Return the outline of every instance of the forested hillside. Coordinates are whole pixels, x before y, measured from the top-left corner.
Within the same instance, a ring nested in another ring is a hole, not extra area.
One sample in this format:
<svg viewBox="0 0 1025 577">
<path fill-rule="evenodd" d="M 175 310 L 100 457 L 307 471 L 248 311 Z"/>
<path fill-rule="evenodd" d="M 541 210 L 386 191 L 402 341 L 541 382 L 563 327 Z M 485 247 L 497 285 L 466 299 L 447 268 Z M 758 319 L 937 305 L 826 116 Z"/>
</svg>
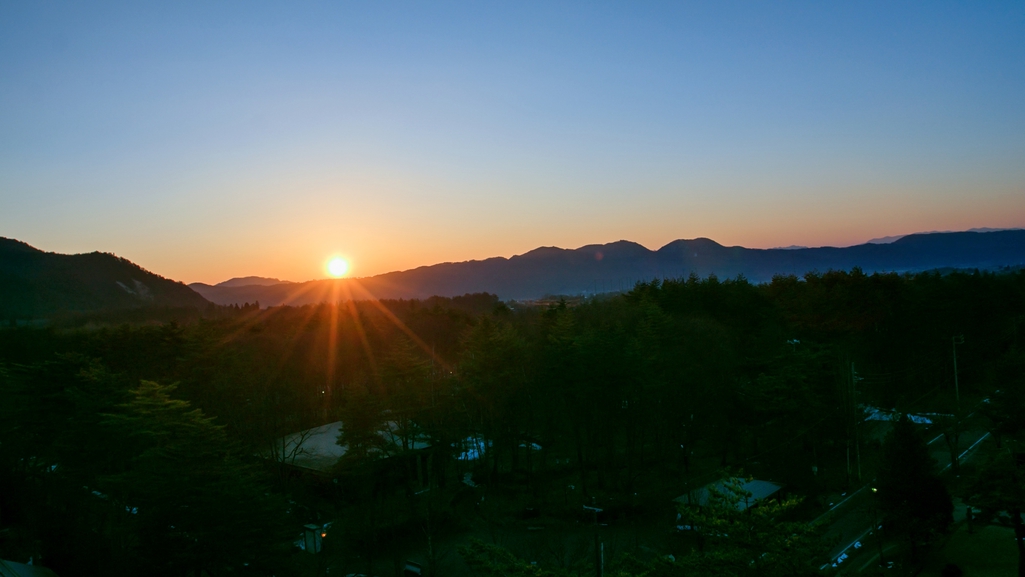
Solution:
<svg viewBox="0 0 1025 577">
<path fill-rule="evenodd" d="M 0 237 L 0 321 L 32 320 L 50 317 L 56 314 L 119 310 L 147 307 L 205 308 L 209 304 L 205 299 L 183 284 L 152 273 L 127 260 L 111 254 L 95 252 L 86 254 L 70 255 L 44 252 L 19 241 Z"/>
<path fill-rule="evenodd" d="M 779 512 L 797 520 L 825 503 L 826 496 L 855 488 L 885 457 L 878 438 L 854 435 L 867 407 L 956 414 L 954 348 L 961 403 L 975 405 L 995 391 L 1025 388 L 1025 274 L 866 274 L 857 271 L 778 277 L 766 284 L 698 277 L 639 284 L 622 296 L 514 309 L 490 295 L 239 310 L 191 323 L 84 330 L 7 329 L 0 335 L 0 556 L 41 556 L 63 576 L 98 574 L 217 574 L 248 569 L 265 574 L 313 574 L 309 559 L 344 573 L 378 574 L 413 557 L 440 576 L 493 565 L 503 555 L 469 538 L 503 546 L 554 571 L 587 574 L 594 556 L 560 567 L 554 558 L 570 559 L 577 540 L 590 548 L 590 512 L 581 517 L 581 504 L 602 507 L 602 522 L 623 535 L 615 551 L 622 574 L 719 575 L 691 556 L 715 553 L 675 536 L 672 498 L 717 479 L 724 469 L 775 481 L 805 504 Z M 283 436 L 339 420 L 347 456 L 328 472 L 309 472 L 266 457 Z M 761 575 L 803 573 L 821 554 L 804 547 L 788 556 L 765 558 Z M 299 552 L 292 545 L 307 522 L 325 527 L 323 558 Z M 382 459 L 372 444 L 384 428 L 406 443 L 421 438 L 430 448 L 401 450 Z M 480 458 L 465 458 L 467 439 L 479 440 Z M 542 543 L 564 552 L 545 558 Z M 531 527 L 548 527 L 541 540 L 534 539 Z"/>
</svg>

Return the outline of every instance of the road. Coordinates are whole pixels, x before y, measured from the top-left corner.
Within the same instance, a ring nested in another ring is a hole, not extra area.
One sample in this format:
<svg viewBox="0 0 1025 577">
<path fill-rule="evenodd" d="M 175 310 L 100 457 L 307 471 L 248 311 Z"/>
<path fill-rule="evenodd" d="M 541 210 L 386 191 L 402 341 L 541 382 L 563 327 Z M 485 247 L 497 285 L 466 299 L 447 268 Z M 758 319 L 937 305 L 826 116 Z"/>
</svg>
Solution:
<svg viewBox="0 0 1025 577">
<path fill-rule="evenodd" d="M 855 556 L 878 555 L 877 551 L 862 551 L 863 542 L 877 524 L 875 507 L 870 484 L 866 485 L 848 495 L 816 520 L 827 522 L 826 538 L 837 543 L 829 553 L 830 562 L 821 567 L 825 568 L 830 564 L 837 566 L 849 565 Z M 980 430 L 972 430 L 962 434 L 958 446 L 962 448 L 959 458 L 962 462 L 970 457 L 978 447 L 991 434 Z M 931 439 L 928 444 L 931 456 L 939 463 L 942 473 L 950 470 L 950 454 L 942 434 Z"/>
</svg>

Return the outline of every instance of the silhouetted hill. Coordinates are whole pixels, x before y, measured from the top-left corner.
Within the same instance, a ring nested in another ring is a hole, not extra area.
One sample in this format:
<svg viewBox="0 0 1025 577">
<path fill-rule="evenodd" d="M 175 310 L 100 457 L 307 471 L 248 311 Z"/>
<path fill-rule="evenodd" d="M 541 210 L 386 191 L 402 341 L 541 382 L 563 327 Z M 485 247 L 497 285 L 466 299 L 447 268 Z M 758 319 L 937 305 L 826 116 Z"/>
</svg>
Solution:
<svg viewBox="0 0 1025 577">
<path fill-rule="evenodd" d="M 282 304 L 294 304 L 298 305 L 324 301 L 324 299 L 318 300 L 292 297 L 303 294 L 304 289 L 308 290 L 310 283 L 328 283 L 333 281 L 312 281 L 304 283 L 283 283 L 271 285 L 251 285 L 233 286 L 211 285 L 203 283 L 192 283 L 187 286 L 208 300 L 220 304 L 239 304 L 259 302 L 263 306 L 274 306 Z"/>
<path fill-rule="evenodd" d="M 359 279 L 325 280 L 267 286 L 224 287 L 199 284 L 189 285 L 214 303 L 229 304 L 259 301 L 264 306 L 313 303 L 351 298 L 425 298 L 431 296 L 455 296 L 470 293 L 493 293 L 504 299 L 533 299 L 552 294 L 590 294 L 631 288 L 635 282 L 657 278 L 718 275 L 722 279 L 742 275 L 754 282 L 769 281 L 775 274 L 803 275 L 808 272 L 860 268 L 866 272 L 913 272 L 943 268 L 988 269 L 1025 263 L 1025 230 L 912 234 L 888 244 L 866 244 L 843 248 L 753 249 L 723 246 L 707 238 L 674 241 L 655 251 L 628 241 L 570 249 L 543 247 L 509 258 L 500 257 L 457 263 L 445 263 Z"/>
<path fill-rule="evenodd" d="M 245 277 L 237 277 L 218 283 L 213 286 L 224 287 L 235 287 L 256 285 L 263 286 L 268 286 L 280 284 L 293 284 L 289 281 L 282 281 L 275 278 L 271 278 L 255 276 L 249 276 Z"/>
<path fill-rule="evenodd" d="M 867 244 L 887 244 L 911 235 L 895 235 L 876 238 L 867 241 Z M 965 232 L 992 232 L 1014 230 L 1025 230 L 1021 228 L 996 228 L 983 227 L 979 228 L 972 228 Z M 917 234 L 932 234 L 958 232 L 956 231 L 930 231 L 926 232 L 915 233 Z"/>
<path fill-rule="evenodd" d="M 167 307 L 194 307 L 207 306 L 209 302 L 184 284 L 167 279 L 147 271 L 127 260 L 111 254 L 95 252 L 86 254 L 68 255 L 40 251 L 23 242 L 0 237 L 0 320 L 41 318 L 58 313 L 124 309 L 148 306 Z"/>
</svg>

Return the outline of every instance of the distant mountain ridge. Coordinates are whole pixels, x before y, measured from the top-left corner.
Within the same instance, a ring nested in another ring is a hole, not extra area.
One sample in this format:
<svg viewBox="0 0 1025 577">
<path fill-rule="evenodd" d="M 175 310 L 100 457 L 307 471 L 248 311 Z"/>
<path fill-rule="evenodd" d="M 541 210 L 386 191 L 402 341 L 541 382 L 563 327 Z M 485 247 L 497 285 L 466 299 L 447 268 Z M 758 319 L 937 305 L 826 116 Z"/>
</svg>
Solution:
<svg viewBox="0 0 1025 577">
<path fill-rule="evenodd" d="M 96 252 L 85 254 L 67 255 L 41 251 L 21 241 L 0 237 L 0 320 L 41 318 L 58 312 L 85 312 L 157 306 L 170 307 L 204 307 L 210 304 L 206 299 L 182 283 L 170 280 L 150 272 L 127 260 L 111 254 Z"/>
<path fill-rule="evenodd" d="M 274 278 L 254 276 L 248 276 L 246 277 L 237 277 L 218 283 L 213 286 L 224 287 L 253 286 L 253 285 L 264 286 L 268 286 L 280 284 L 292 284 L 291 281 L 284 281 Z"/>
<path fill-rule="evenodd" d="M 212 302 L 230 304 L 259 301 L 263 306 L 290 304 L 297 305 L 354 298 L 422 298 L 484 292 L 496 294 L 503 299 L 533 299 L 552 294 L 591 294 L 631 288 L 635 282 L 653 279 L 716 275 L 723 279 L 742 275 L 754 282 L 766 282 L 779 273 L 801 275 L 811 271 L 848 270 L 858 266 L 866 272 L 913 272 L 943 268 L 987 269 L 1025 264 L 1025 230 L 1007 230 L 991 232 L 967 232 L 912 234 L 886 244 L 865 244 L 848 247 L 757 249 L 724 246 L 706 238 L 673 241 L 655 251 L 628 240 L 571 249 L 544 246 L 510 258 L 496 257 L 478 261 L 439 264 L 358 279 L 323 280 L 262 286 L 214 286 L 198 283 L 189 285 Z"/>
<path fill-rule="evenodd" d="M 707 238 L 674 241 L 654 251 L 628 240 L 571 249 L 541 247 L 511 258 L 497 257 L 476 261 L 444 263 L 358 279 L 324 280 L 295 283 L 262 277 L 240 277 L 215 285 L 196 283 L 188 286 L 154 274 L 125 259 L 106 253 L 67 255 L 45 252 L 19 241 L 0 237 L 0 319 L 34 319 L 58 313 L 157 307 L 206 307 L 210 303 L 235 304 L 260 302 L 262 306 L 297 305 L 353 299 L 409 299 L 487 292 L 506 300 L 527 300 L 555 294 L 577 295 L 628 290 L 638 281 L 689 276 L 731 278 L 741 275 L 754 282 L 764 282 L 779 274 L 801 275 L 813 271 L 862 269 L 866 272 L 913 272 L 936 269 L 991 269 L 1025 264 L 1025 229 L 997 231 L 911 234 L 887 244 L 868 243 L 850 247 L 756 249 L 723 246 Z"/>
<path fill-rule="evenodd" d="M 888 244 L 910 235 L 894 235 L 892 236 L 886 236 L 872 239 L 867 241 L 866 244 Z M 1020 228 L 996 228 L 982 227 L 969 229 L 964 232 L 993 232 L 1013 230 L 1024 230 Z M 926 232 L 914 233 L 917 234 L 937 234 L 954 232 L 958 231 L 930 231 Z"/>
</svg>

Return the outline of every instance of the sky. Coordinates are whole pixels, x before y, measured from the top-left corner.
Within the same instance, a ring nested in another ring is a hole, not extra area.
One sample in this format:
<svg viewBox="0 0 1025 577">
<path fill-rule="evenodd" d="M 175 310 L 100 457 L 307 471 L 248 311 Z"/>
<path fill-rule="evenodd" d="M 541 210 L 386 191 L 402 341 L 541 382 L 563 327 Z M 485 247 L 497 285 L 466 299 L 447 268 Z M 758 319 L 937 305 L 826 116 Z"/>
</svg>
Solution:
<svg viewBox="0 0 1025 577">
<path fill-rule="evenodd" d="M 171 279 L 212 283 L 252 274 L 298 281 L 325 277 L 329 257 L 344 256 L 357 277 L 437 263 L 521 254 L 539 246 L 576 247 L 625 239 L 656 249 L 675 239 L 709 237 L 723 244 L 753 247 L 854 245 L 876 237 L 930 230 L 1025 227 L 1025 2 L 1011 2 L 393 2 L 37 2 L 0 2 L 0 234 L 52 252 L 112 252 Z"/>
</svg>

